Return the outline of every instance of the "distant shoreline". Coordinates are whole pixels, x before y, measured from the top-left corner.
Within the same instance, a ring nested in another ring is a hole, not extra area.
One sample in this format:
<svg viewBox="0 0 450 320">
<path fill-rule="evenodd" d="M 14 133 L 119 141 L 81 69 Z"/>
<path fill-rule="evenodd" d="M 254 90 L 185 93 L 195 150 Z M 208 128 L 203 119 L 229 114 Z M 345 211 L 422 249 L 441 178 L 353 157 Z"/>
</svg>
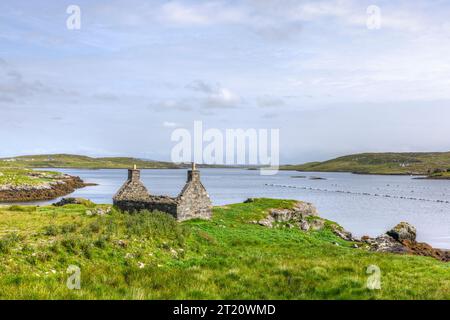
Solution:
<svg viewBox="0 0 450 320">
<path fill-rule="evenodd" d="M 450 152 L 437 152 L 395 153 L 389 152 L 387 153 L 363 153 L 344 156 L 321 162 L 312 162 L 296 165 L 289 165 L 281 166 L 280 170 L 295 170 L 301 172 L 345 172 L 357 174 L 374 175 L 397 175 L 424 176 L 431 180 L 450 179 Z"/>
</svg>

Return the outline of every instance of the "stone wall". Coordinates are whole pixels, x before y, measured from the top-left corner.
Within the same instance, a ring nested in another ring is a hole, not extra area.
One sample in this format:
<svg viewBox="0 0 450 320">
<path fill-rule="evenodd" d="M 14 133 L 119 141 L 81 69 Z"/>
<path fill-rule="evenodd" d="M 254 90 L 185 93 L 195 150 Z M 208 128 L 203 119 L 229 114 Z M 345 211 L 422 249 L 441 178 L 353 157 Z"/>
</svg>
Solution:
<svg viewBox="0 0 450 320">
<path fill-rule="evenodd" d="M 128 175 L 128 179 L 118 192 L 114 197 L 114 205 L 123 211 L 132 212 L 136 212 L 141 210 L 158 211 L 165 212 L 173 216 L 180 221 L 196 218 L 209 219 L 212 213 L 212 204 L 210 198 L 200 180 L 200 172 L 193 167 L 193 170 L 189 170 L 186 184 L 178 197 L 174 198 L 166 196 L 156 196 L 150 195 L 145 187 L 140 180 L 140 171 L 136 169 L 129 170 Z"/>
<path fill-rule="evenodd" d="M 147 201 L 150 199 L 150 195 L 147 189 L 140 180 L 140 170 L 134 169 L 128 169 L 128 179 L 124 184 L 119 190 L 113 198 L 113 201 L 115 205 L 122 202 L 134 202 Z"/>
<path fill-rule="evenodd" d="M 178 197 L 177 219 L 182 221 L 195 218 L 210 219 L 212 212 L 212 204 L 208 194 L 207 194 L 206 190 L 200 181 L 198 172 L 188 172 L 188 181 L 186 185 Z"/>
</svg>

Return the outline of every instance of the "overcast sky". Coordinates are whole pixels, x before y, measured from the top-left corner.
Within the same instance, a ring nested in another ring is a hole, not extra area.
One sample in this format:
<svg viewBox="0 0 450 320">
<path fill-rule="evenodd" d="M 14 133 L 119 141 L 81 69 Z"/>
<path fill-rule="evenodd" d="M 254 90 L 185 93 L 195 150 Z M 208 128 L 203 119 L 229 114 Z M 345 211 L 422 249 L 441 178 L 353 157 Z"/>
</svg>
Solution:
<svg viewBox="0 0 450 320">
<path fill-rule="evenodd" d="M 264 0 L 234 1 L 146 1 L 142 0 L 82 1 L 34 1 L 2 0 L 0 4 L 0 114 L 2 118 L 0 129 L 0 156 L 42 153 L 75 153 L 96 156 L 132 156 L 169 161 L 173 144 L 170 140 L 171 132 L 178 127 L 192 128 L 194 120 L 202 120 L 205 128 L 280 128 L 281 163 L 296 163 L 317 160 L 358 152 L 401 151 L 450 151 L 450 2 L 446 0 L 367 1 L 363 0 L 296 1 Z M 71 3 L 81 7 L 81 30 L 68 30 L 66 9 Z M 368 5 L 377 5 L 381 10 L 381 29 L 366 28 Z"/>
</svg>

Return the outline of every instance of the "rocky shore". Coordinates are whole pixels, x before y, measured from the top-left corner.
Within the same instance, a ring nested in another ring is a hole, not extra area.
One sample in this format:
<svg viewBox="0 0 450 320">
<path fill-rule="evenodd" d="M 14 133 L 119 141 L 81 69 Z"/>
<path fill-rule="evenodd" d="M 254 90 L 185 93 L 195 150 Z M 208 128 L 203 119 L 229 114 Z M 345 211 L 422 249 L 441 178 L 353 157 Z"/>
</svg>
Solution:
<svg viewBox="0 0 450 320">
<path fill-rule="evenodd" d="M 450 251 L 433 248 L 428 243 L 421 243 L 416 241 L 416 228 L 407 222 L 401 222 L 386 233 L 375 238 L 371 238 L 367 236 L 362 237 L 361 242 L 368 244 L 370 251 L 395 253 L 400 254 L 408 254 L 432 257 L 445 262 L 450 261 Z"/>
<path fill-rule="evenodd" d="M 266 218 L 258 221 L 252 221 L 252 223 L 271 228 L 297 228 L 305 232 L 322 230 L 327 227 L 332 232 L 343 240 L 353 242 L 354 249 L 364 249 L 369 251 L 399 254 L 405 254 L 432 257 L 445 262 L 450 261 L 450 251 L 443 250 L 434 248 L 425 243 L 416 242 L 416 228 L 406 222 L 402 222 L 384 234 L 374 238 L 367 236 L 357 239 L 349 232 L 336 223 L 327 220 L 320 217 L 316 209 L 312 204 L 304 202 L 297 202 L 292 209 L 271 209 Z M 249 199 L 245 202 L 252 202 L 254 199 Z"/>
<path fill-rule="evenodd" d="M 51 200 L 74 192 L 76 189 L 85 187 L 86 185 L 80 177 L 63 174 L 55 174 L 43 173 L 35 171 L 30 171 L 29 176 L 38 179 L 44 180 L 46 181 L 36 184 L 22 184 L 18 185 L 12 184 L 8 184 L 0 185 L 0 202 L 24 202 L 28 201 Z"/>
</svg>

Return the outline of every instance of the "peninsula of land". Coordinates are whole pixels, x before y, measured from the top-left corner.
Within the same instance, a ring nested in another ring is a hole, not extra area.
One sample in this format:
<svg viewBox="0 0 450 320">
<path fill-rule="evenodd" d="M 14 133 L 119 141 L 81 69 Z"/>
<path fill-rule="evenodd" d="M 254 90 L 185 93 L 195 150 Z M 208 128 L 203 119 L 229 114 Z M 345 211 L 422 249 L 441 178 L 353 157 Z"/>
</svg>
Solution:
<svg viewBox="0 0 450 320">
<path fill-rule="evenodd" d="M 0 202 L 23 202 L 30 201 L 49 200 L 72 193 L 79 188 L 85 187 L 87 184 L 78 177 L 56 172 L 44 171 L 39 171 L 23 168 L 0 168 Z"/>
<path fill-rule="evenodd" d="M 286 165 L 279 168 L 282 170 L 292 170 L 310 172 L 349 172 L 359 174 L 399 175 L 409 175 L 424 176 L 428 179 L 450 179 L 450 152 L 428 152 L 424 153 L 366 153 L 350 155 L 345 156 L 322 162 L 313 162 L 297 165 Z"/>
</svg>

